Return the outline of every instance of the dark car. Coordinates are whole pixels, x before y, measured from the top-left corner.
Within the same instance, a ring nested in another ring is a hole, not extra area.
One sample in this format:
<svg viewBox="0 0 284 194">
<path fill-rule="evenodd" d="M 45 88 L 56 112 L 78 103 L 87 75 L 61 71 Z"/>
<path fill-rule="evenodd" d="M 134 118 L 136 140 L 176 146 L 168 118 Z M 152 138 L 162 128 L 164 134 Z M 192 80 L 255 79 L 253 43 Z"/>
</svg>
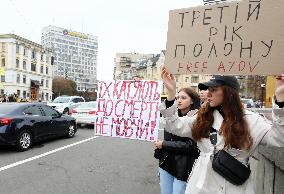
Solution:
<svg viewBox="0 0 284 194">
<path fill-rule="evenodd" d="M 58 112 L 51 107 L 44 104 L 36 103 L 0 103 L 0 145 L 13 145 L 20 151 L 24 151 L 30 148 L 33 142 L 35 142 L 52 137 L 60 136 L 73 137 L 77 130 L 76 122 L 75 119 L 67 115 L 63 115 Z"/>
</svg>

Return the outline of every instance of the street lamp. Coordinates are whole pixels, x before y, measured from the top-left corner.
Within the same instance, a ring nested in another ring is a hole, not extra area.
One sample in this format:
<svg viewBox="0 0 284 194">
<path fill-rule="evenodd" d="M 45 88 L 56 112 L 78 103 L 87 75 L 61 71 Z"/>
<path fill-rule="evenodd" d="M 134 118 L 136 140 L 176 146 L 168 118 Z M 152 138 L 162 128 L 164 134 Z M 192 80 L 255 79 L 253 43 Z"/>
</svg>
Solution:
<svg viewBox="0 0 284 194">
<path fill-rule="evenodd" d="M 261 84 L 261 90 L 262 94 L 261 97 L 262 95 L 261 100 L 261 107 L 264 108 L 265 106 L 264 98 L 264 94 L 265 84 Z"/>
</svg>

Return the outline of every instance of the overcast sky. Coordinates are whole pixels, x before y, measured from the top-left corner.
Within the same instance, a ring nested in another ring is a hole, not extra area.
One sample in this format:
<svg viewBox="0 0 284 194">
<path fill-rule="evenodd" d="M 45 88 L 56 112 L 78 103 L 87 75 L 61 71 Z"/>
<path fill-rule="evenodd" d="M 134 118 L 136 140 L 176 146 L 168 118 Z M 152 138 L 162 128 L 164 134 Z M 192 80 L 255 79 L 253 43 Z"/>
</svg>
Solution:
<svg viewBox="0 0 284 194">
<path fill-rule="evenodd" d="M 0 15 L 1 21 L 0 30 L 0 34 L 13 33 L 38 43 L 41 43 L 41 31 L 45 26 L 52 25 L 90 34 L 98 36 L 98 80 L 108 80 L 112 79 L 115 53 L 123 52 L 153 53 L 157 54 L 166 47 L 166 40 L 168 17 L 169 10 L 196 6 L 202 4 L 203 0 L 107 0 L 36 0 L 1 0 L 1 8 Z"/>
</svg>

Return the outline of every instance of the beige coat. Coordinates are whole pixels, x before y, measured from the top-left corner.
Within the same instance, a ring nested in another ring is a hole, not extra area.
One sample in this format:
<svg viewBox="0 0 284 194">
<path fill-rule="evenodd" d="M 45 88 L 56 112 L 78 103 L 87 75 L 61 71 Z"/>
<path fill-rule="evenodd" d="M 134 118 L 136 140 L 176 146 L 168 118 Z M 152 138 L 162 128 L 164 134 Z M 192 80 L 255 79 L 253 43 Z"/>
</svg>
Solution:
<svg viewBox="0 0 284 194">
<path fill-rule="evenodd" d="M 200 156 L 196 161 L 188 181 L 186 190 L 186 194 L 224 194 L 222 193 L 231 194 L 255 194 L 252 179 L 252 175 L 242 186 L 236 186 L 227 181 L 212 169 L 212 162 L 210 158 L 213 152 L 213 146 L 208 138 L 204 138 L 201 142 L 197 142 L 199 148 L 201 152 Z M 284 109 L 280 109 L 274 104 L 273 115 L 273 123 L 270 122 L 263 117 L 255 113 L 249 111 L 245 111 L 245 117 L 248 123 L 250 132 L 253 139 L 253 145 L 250 151 L 248 152 L 241 150 L 233 149 L 229 149 L 228 152 L 240 161 L 246 164 L 250 155 L 254 153 L 258 148 L 259 144 L 272 147 L 284 147 Z M 193 111 L 189 112 L 187 116 L 183 117 L 178 117 L 176 103 L 167 110 L 165 104 L 160 105 L 160 110 L 163 116 L 161 120 L 161 125 L 168 131 L 179 136 L 192 137 L 191 130 L 192 125 L 196 118 L 196 116 Z M 218 130 L 220 129 L 223 119 L 222 115 L 216 110 L 213 112 L 214 118 L 214 122 L 212 127 Z M 218 135 L 217 140 L 217 150 L 224 148 L 224 141 L 222 136 Z"/>
</svg>

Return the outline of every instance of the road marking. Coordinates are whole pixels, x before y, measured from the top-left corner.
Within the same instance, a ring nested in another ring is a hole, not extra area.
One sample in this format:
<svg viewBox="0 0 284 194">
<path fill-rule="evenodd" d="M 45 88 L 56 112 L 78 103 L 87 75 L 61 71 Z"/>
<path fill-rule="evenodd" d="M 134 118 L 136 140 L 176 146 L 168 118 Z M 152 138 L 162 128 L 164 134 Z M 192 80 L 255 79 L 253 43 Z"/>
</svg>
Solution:
<svg viewBox="0 0 284 194">
<path fill-rule="evenodd" d="M 99 137 L 100 136 L 96 136 L 89 138 L 72 144 L 62 147 L 50 151 L 33 157 L 23 160 L 7 165 L 6 166 L 0 167 L 0 172 L 6 170 L 10 168 L 15 167 L 22 164 L 35 160 L 40 158 L 57 152 L 74 146 L 91 140 Z"/>
</svg>

